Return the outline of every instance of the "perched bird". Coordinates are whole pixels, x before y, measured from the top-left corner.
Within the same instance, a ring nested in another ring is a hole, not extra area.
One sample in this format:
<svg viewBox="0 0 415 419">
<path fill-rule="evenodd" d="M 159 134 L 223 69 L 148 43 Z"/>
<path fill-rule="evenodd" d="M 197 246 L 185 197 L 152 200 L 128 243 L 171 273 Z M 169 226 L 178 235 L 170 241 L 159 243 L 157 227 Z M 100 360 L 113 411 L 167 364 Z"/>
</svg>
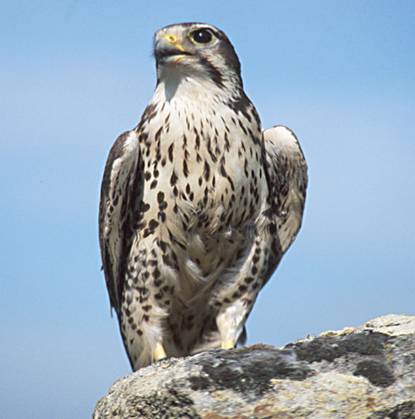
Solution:
<svg viewBox="0 0 415 419">
<path fill-rule="evenodd" d="M 307 186 L 307 166 L 297 138 L 291 130 L 283 126 L 277 126 L 263 131 L 255 108 L 244 92 L 239 59 L 231 43 L 223 31 L 211 25 L 202 23 L 184 23 L 166 26 L 155 33 L 154 52 L 157 70 L 157 83 L 154 94 L 137 127 L 120 135 L 110 151 L 103 176 L 99 216 L 99 228 L 102 263 L 111 304 L 117 315 L 123 340 L 132 368 L 136 370 L 167 356 L 181 356 L 212 348 L 232 348 L 245 339 L 245 323 L 260 290 L 269 279 L 295 237 L 301 225 Z"/>
</svg>

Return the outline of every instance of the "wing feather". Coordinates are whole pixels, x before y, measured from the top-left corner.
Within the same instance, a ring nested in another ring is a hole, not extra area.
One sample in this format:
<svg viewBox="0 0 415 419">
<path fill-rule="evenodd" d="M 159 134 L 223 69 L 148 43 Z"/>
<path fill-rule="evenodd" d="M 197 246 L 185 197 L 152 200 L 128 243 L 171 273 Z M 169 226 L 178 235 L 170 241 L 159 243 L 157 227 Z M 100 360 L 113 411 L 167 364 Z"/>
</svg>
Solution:
<svg viewBox="0 0 415 419">
<path fill-rule="evenodd" d="M 265 152 L 266 169 L 269 191 L 268 208 L 267 212 L 273 226 L 272 234 L 276 234 L 277 238 L 274 242 L 274 257 L 269 270 L 269 275 L 274 271 L 282 257 L 294 240 L 301 226 L 305 202 L 308 179 L 306 162 L 298 140 L 294 133 L 288 127 L 278 125 L 263 131 Z"/>
<path fill-rule="evenodd" d="M 119 136 L 112 147 L 107 160 L 102 181 L 99 214 L 99 235 L 102 263 L 111 306 L 119 316 L 120 312 L 121 300 L 128 254 L 134 232 L 133 225 L 139 211 L 139 203 L 141 202 L 142 178 L 140 174 L 141 164 L 139 144 L 137 135 L 135 131 L 129 131 Z"/>
</svg>

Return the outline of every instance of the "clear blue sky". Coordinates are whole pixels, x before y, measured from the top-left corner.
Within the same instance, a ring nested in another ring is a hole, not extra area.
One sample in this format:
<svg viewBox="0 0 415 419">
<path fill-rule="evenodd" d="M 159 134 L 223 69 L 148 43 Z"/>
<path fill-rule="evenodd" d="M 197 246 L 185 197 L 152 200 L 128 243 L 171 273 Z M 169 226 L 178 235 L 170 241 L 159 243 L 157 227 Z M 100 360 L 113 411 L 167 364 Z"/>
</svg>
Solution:
<svg viewBox="0 0 415 419">
<path fill-rule="evenodd" d="M 0 398 L 1 418 L 88 418 L 97 399 L 106 393 L 112 382 L 129 371 L 115 319 L 111 319 L 104 281 L 100 268 L 97 237 L 97 213 L 99 186 L 108 150 L 118 133 L 134 126 L 152 93 L 155 80 L 151 46 L 153 32 L 161 26 L 180 21 L 205 21 L 221 27 L 230 36 L 240 56 L 246 89 L 261 115 L 264 127 L 281 122 L 296 130 L 309 163 L 310 186 L 303 229 L 269 285 L 263 290 L 248 323 L 249 343 L 260 342 L 282 345 L 307 334 L 358 324 L 379 315 L 389 313 L 415 313 L 415 229 L 414 225 L 415 111 L 415 1 L 223 1 L 137 1 L 49 1 L 1 1 L 0 32 L 0 164 L 2 238 L 0 242 Z"/>
</svg>

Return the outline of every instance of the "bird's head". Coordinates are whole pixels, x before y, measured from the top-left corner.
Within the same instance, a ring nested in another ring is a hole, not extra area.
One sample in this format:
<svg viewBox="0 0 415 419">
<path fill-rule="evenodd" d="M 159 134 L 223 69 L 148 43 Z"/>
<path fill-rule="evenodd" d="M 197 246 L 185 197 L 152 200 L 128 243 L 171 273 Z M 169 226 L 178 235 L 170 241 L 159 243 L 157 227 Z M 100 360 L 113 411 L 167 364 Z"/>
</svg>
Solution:
<svg viewBox="0 0 415 419">
<path fill-rule="evenodd" d="M 160 81 L 172 75 L 209 80 L 220 88 L 231 85 L 235 88 L 243 89 L 240 72 L 240 63 L 233 46 L 223 31 L 212 25 L 201 23 L 182 23 L 167 26 L 156 32 L 154 38 L 154 54 L 157 66 L 158 80 Z"/>
</svg>

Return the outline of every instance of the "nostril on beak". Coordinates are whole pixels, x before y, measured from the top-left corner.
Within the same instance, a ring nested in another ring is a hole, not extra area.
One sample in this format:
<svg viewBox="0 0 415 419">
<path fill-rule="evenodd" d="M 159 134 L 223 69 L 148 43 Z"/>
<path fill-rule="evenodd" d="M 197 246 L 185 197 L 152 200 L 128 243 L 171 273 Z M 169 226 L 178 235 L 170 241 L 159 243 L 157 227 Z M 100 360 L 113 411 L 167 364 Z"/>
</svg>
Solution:
<svg viewBox="0 0 415 419">
<path fill-rule="evenodd" d="M 177 42 L 177 40 L 176 36 L 170 34 L 166 34 L 164 37 L 165 39 L 171 43 L 173 43 Z"/>
</svg>

